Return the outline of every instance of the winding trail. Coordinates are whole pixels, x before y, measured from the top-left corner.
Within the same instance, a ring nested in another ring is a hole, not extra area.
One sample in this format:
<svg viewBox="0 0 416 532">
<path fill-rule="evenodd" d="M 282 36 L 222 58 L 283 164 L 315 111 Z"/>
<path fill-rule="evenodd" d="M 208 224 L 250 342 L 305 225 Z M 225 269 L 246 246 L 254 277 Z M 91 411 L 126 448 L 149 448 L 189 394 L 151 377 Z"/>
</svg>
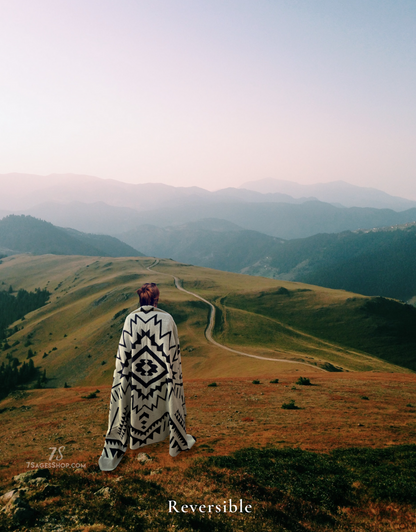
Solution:
<svg viewBox="0 0 416 532">
<path fill-rule="evenodd" d="M 180 279 L 171 274 L 166 273 L 151 269 L 159 263 L 159 259 L 157 259 L 150 265 L 146 269 L 161 275 L 165 275 L 173 278 L 177 289 L 195 297 L 207 304 L 210 308 L 209 322 L 205 332 L 205 334 L 207 341 L 219 348 L 224 349 L 233 353 L 252 358 L 269 361 L 277 362 L 281 362 L 305 365 L 312 368 L 327 372 L 326 370 L 317 366 L 307 363 L 278 358 L 268 358 L 250 354 L 239 351 L 231 348 L 219 343 L 213 338 L 212 334 L 215 322 L 215 314 L 216 310 L 214 305 L 212 303 L 198 295 L 185 289 L 181 286 Z"/>
</svg>

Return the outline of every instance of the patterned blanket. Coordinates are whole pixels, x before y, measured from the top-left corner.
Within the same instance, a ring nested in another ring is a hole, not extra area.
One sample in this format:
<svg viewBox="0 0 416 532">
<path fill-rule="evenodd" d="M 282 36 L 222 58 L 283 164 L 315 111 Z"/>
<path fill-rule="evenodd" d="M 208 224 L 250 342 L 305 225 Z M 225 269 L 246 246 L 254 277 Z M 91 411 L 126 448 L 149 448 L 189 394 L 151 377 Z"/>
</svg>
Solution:
<svg viewBox="0 0 416 532">
<path fill-rule="evenodd" d="M 111 394 L 108 429 L 102 454 L 99 460 L 100 470 L 109 471 L 115 469 L 120 462 L 129 444 L 131 449 L 137 449 L 143 446 L 161 441 L 169 436 L 169 454 L 174 457 L 181 451 L 190 449 L 195 442 L 194 437 L 186 433 L 186 410 L 182 378 L 180 350 L 177 328 L 172 316 L 166 312 L 150 305 L 145 305 L 134 311 L 126 318 L 121 336 L 117 354 Z"/>
</svg>

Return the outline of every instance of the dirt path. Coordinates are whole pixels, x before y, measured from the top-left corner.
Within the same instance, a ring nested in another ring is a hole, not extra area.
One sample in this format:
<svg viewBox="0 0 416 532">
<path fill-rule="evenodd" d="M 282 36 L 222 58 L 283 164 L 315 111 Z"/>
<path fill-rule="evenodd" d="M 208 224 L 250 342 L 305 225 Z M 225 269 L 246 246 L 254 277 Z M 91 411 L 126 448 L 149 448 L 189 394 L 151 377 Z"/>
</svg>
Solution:
<svg viewBox="0 0 416 532">
<path fill-rule="evenodd" d="M 157 260 L 145 269 L 174 278 L 175 285 L 177 289 L 195 297 L 207 304 L 210 308 L 209 322 L 204 334 L 206 335 L 207 341 L 219 348 L 224 349 L 233 353 L 252 358 L 263 360 L 278 362 L 282 362 L 306 365 L 306 366 L 326 372 L 326 370 L 317 366 L 303 362 L 299 362 L 280 358 L 268 358 L 250 354 L 239 351 L 231 348 L 219 343 L 213 338 L 212 334 L 215 322 L 215 308 L 212 303 L 198 295 L 185 289 L 181 286 L 180 279 L 172 275 L 152 269 L 159 263 L 159 259 L 155 259 Z"/>
</svg>

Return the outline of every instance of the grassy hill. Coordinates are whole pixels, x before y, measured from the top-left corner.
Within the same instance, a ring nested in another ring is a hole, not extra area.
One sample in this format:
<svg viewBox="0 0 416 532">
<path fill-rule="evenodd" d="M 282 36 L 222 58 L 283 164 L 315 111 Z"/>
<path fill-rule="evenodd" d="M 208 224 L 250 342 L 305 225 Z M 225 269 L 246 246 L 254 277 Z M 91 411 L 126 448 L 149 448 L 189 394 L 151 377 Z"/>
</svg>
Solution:
<svg viewBox="0 0 416 532">
<path fill-rule="evenodd" d="M 144 256 L 139 251 L 111 236 L 82 233 L 78 231 L 56 227 L 50 223 L 30 216 L 10 215 L 0 220 L 0 248 L 6 249 L 10 253 L 30 252 L 39 255 L 49 253 L 59 255 L 115 256 Z"/>
<path fill-rule="evenodd" d="M 146 269 L 154 260 L 149 258 L 105 258 L 20 255 L 6 258 L 0 266 L 0 279 L 7 286 L 11 284 L 15 289 L 47 288 L 52 294 L 47 305 L 27 315 L 25 320 L 16 323 L 20 329 L 8 339 L 11 349 L 0 353 L 0 364 L 9 354 L 24 362 L 29 348 L 35 352 L 34 363 L 47 373 L 48 386 L 107 384 L 111 382 L 118 340 L 125 316 L 138 306 L 136 288 L 145 282 L 156 281 L 161 289 L 160 307 L 172 313 L 178 325 L 181 342 L 184 372 L 187 378 L 255 377 L 273 373 L 278 375 L 303 370 L 306 366 L 240 356 L 208 343 L 204 335 L 208 317 L 208 305 L 175 288 L 171 275 L 179 276 L 185 289 L 192 291 L 213 302 L 217 308 L 215 336 L 218 341 L 246 353 L 268 358 L 310 363 L 309 371 L 322 373 L 318 368 L 353 370 L 406 371 L 416 369 L 414 356 L 416 340 L 412 330 L 415 308 L 387 300 L 360 296 L 345 292 L 265 278 L 258 278 L 195 267 L 164 259 L 152 273 Z"/>
</svg>

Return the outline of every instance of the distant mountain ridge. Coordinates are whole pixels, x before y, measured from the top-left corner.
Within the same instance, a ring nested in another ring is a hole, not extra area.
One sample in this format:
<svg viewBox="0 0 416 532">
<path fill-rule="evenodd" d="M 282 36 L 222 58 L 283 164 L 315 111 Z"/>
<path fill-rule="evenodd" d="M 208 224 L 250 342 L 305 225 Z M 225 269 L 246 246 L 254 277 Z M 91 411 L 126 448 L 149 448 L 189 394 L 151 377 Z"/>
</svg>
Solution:
<svg viewBox="0 0 416 532">
<path fill-rule="evenodd" d="M 355 208 L 339 208 L 319 201 L 311 201 L 300 204 L 276 203 L 200 203 L 193 205 L 175 204 L 148 211 L 140 212 L 134 209 L 111 206 L 102 202 L 90 204 L 75 202 L 68 204 L 47 203 L 21 213 L 44 219 L 60 227 L 71 227 L 80 231 L 117 236 L 146 224 L 162 227 L 185 224 L 215 218 L 233 223 L 247 230 L 257 231 L 274 237 L 286 239 L 304 238 L 321 233 L 336 233 L 347 230 L 367 229 L 400 224 L 416 221 L 416 209 L 399 212 L 387 209 Z"/>
<path fill-rule="evenodd" d="M 45 202 L 62 203 L 80 202 L 89 203 L 103 202 L 116 207 L 132 208 L 142 212 L 176 204 L 191 205 L 213 203 L 290 203 L 297 204 L 312 200 L 317 200 L 345 207 L 359 207 L 386 208 L 401 211 L 416 207 L 416 201 L 395 197 L 376 189 L 355 186 L 342 181 L 306 185 L 273 179 L 266 179 L 247 182 L 238 188 L 230 187 L 212 192 L 196 186 L 188 187 L 176 187 L 160 183 L 148 183 L 134 184 L 111 179 L 102 179 L 94 176 L 73 174 L 52 174 L 48 176 L 12 173 L 0 175 L 0 188 L 3 193 L 0 199 L 0 210 L 23 212 Z"/>
<path fill-rule="evenodd" d="M 46 202 L 60 203 L 67 204 L 73 202 L 93 203 L 102 202 L 115 207 L 129 208 L 144 212 L 166 205 L 177 204 L 213 203 L 234 202 L 238 203 L 251 202 L 278 202 L 301 203 L 308 198 L 295 199 L 285 194 L 261 194 L 257 192 L 235 188 L 228 188 L 213 192 L 195 186 L 189 187 L 176 187 L 160 183 L 133 184 L 111 179 L 102 179 L 94 176 L 70 174 L 53 174 L 49 176 L 39 176 L 28 174 L 2 174 L 0 178 L 0 187 L 4 194 L 0 198 L 0 209 L 19 211 L 27 210 Z"/>
<path fill-rule="evenodd" d="M 10 215 L 0 220 L 0 250 L 8 254 L 23 253 L 27 252 L 39 255 L 47 254 L 66 255 L 105 256 L 117 257 L 130 256 L 144 256 L 139 251 L 111 236 L 103 235 L 86 234 L 75 230 L 56 227 L 48 222 L 28 216 Z"/>
<path fill-rule="evenodd" d="M 312 197 L 327 203 L 343 205 L 345 207 L 365 207 L 386 208 L 401 211 L 416 207 L 416 201 L 406 199 L 401 197 L 393 196 L 375 188 L 356 186 L 341 180 L 325 183 L 318 183 L 305 185 L 294 182 L 270 178 L 246 182 L 242 184 L 240 188 L 255 191 L 263 194 L 272 193 L 286 194 L 295 198 Z"/>
</svg>

